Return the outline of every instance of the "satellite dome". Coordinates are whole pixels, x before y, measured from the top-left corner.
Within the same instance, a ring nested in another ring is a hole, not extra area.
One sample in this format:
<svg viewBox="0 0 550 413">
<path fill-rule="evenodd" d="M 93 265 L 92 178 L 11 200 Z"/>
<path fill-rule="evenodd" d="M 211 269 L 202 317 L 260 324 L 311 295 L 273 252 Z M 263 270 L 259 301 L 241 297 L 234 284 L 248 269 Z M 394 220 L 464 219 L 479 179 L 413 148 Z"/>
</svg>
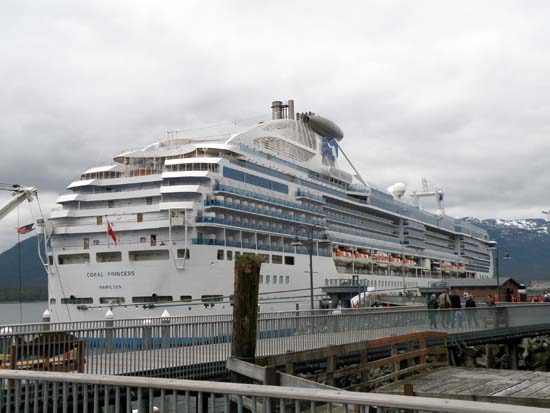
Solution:
<svg viewBox="0 0 550 413">
<path fill-rule="evenodd" d="M 406 190 L 406 185 L 403 183 L 399 182 L 392 185 L 387 189 L 394 197 L 399 198 L 400 198 L 405 194 Z"/>
</svg>

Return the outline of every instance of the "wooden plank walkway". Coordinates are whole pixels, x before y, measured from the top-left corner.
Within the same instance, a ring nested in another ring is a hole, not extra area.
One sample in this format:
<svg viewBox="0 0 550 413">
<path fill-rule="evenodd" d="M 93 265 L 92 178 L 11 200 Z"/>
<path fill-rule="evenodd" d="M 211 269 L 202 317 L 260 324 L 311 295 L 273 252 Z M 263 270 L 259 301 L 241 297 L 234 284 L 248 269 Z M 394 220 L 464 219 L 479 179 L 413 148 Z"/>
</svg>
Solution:
<svg viewBox="0 0 550 413">
<path fill-rule="evenodd" d="M 451 367 L 445 367 L 417 376 L 378 388 L 375 392 L 390 394 L 403 394 L 405 384 L 413 384 L 414 396 L 446 398 L 464 400 L 471 400 L 527 406 L 550 408 L 550 372 L 484 369 L 474 369 Z"/>
</svg>

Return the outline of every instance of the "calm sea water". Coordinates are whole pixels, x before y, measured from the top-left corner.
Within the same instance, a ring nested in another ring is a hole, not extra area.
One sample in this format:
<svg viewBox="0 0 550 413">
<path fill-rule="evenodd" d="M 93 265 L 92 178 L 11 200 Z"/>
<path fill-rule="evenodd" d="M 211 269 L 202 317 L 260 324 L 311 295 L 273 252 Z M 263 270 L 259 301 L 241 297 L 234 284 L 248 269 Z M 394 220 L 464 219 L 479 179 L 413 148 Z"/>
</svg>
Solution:
<svg viewBox="0 0 550 413">
<path fill-rule="evenodd" d="M 24 323 L 41 322 L 43 312 L 48 306 L 48 302 L 26 302 L 22 303 L 22 312 L 20 312 L 20 304 L 16 302 L 17 303 L 0 303 L 0 325 L 19 323 L 21 319 L 20 314 L 22 315 L 22 322 Z"/>
</svg>

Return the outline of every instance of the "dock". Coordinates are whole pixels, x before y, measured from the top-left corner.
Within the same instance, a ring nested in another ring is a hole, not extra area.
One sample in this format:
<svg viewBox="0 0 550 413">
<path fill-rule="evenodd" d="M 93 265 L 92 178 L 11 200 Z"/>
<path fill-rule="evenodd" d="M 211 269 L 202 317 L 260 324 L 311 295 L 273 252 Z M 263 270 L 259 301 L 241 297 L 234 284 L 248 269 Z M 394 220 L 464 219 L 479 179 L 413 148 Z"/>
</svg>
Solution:
<svg viewBox="0 0 550 413">
<path fill-rule="evenodd" d="M 375 392 L 385 394 L 403 395 L 407 385 L 412 386 L 412 391 L 415 396 L 424 397 L 479 401 L 537 407 L 550 408 L 550 372 L 485 369 L 477 369 L 453 367 L 444 367 L 436 370 L 378 388 Z"/>
</svg>

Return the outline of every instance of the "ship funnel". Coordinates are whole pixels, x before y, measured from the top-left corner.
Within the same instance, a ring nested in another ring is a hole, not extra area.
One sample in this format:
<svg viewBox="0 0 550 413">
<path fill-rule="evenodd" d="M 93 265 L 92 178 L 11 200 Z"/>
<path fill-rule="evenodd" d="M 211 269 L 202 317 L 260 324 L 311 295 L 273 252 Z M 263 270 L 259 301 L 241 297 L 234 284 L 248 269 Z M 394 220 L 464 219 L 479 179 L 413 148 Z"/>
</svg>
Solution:
<svg viewBox="0 0 550 413">
<path fill-rule="evenodd" d="M 272 110 L 272 118 L 273 120 L 282 119 L 282 102 L 280 101 L 273 101 L 272 104 L 271 108 Z"/>
<path fill-rule="evenodd" d="M 294 102 L 294 100 L 288 100 L 288 119 L 295 119 Z"/>
</svg>

